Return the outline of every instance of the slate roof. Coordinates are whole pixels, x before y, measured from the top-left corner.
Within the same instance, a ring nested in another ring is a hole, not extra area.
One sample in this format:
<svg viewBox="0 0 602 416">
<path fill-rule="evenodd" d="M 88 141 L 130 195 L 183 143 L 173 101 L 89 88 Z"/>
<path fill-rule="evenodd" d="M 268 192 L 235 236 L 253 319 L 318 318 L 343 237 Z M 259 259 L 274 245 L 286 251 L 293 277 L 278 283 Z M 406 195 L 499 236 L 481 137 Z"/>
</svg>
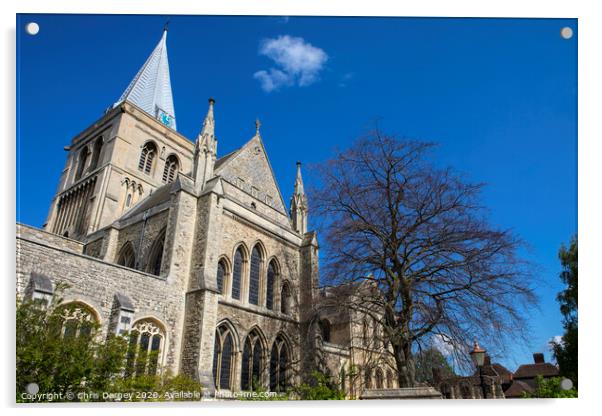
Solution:
<svg viewBox="0 0 602 416">
<path fill-rule="evenodd" d="M 171 196 L 171 191 L 173 187 L 176 182 L 175 181 L 157 188 L 154 192 L 143 199 L 129 211 L 123 215 L 122 219 L 130 218 L 151 208 L 159 205 L 169 200 Z"/>
<path fill-rule="evenodd" d="M 42 274 L 35 272 L 31 272 L 30 286 L 32 286 L 33 290 L 50 294 L 54 293 L 53 286 L 52 282 L 50 278 Z"/>
<path fill-rule="evenodd" d="M 220 158 L 216 161 L 214 167 L 214 171 L 216 171 L 230 159 L 240 150 L 240 148 L 236 150 L 235 150 Z"/>
</svg>

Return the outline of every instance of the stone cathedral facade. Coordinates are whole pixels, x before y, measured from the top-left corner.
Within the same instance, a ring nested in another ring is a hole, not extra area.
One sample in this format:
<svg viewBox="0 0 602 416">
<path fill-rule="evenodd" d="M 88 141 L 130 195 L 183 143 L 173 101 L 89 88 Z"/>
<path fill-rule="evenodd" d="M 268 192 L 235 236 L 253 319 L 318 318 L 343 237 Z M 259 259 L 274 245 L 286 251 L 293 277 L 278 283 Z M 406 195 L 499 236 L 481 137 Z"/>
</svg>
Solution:
<svg viewBox="0 0 602 416">
<path fill-rule="evenodd" d="M 17 223 L 17 296 L 50 299 L 60 281 L 69 285 L 62 296 L 65 303 L 75 303 L 82 313 L 101 324 L 103 335 L 128 333 L 141 350 L 156 353 L 156 362 L 148 364 L 141 371 L 169 371 L 191 375 L 210 390 L 250 390 L 258 387 L 279 391 L 299 382 L 317 366 L 337 377 L 350 396 L 358 396 L 363 389 L 395 387 L 396 381 L 386 357 L 367 364 L 366 352 L 381 354 L 369 334 L 372 326 L 354 312 L 342 313 L 315 312 L 323 294 L 319 289 L 317 233 L 308 230 L 308 207 L 299 162 L 288 210 L 263 145 L 259 123 L 239 149 L 220 156 L 215 132 L 214 101 L 210 99 L 206 116 L 194 142 L 178 133 L 172 97 L 165 32 L 158 44 L 117 102 L 100 118 L 72 139 L 64 168 L 43 230 Z"/>
</svg>

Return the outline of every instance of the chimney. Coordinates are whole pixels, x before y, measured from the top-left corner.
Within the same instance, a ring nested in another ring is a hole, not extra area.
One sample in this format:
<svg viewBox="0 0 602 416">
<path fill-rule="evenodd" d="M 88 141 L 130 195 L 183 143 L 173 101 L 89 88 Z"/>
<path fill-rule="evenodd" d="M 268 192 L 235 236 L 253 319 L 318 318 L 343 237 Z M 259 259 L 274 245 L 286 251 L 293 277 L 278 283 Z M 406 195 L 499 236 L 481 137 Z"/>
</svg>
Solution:
<svg viewBox="0 0 602 416">
<path fill-rule="evenodd" d="M 545 363 L 544 354 L 542 353 L 534 353 L 533 355 L 534 363 L 537 364 L 541 364 Z"/>
<path fill-rule="evenodd" d="M 486 354 L 485 357 L 484 362 L 484 366 L 491 366 L 491 358 L 489 354 Z"/>
</svg>

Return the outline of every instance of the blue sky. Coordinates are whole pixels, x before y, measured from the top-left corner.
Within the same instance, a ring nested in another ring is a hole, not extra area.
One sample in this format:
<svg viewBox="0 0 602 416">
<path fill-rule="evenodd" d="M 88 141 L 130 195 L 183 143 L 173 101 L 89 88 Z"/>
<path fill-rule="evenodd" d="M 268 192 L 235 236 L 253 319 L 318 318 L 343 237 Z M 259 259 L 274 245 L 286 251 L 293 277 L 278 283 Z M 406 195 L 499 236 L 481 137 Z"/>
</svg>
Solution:
<svg viewBox="0 0 602 416">
<path fill-rule="evenodd" d="M 511 228 L 530 244 L 529 258 L 539 266 L 541 308 L 532 315 L 532 340 L 529 348 L 514 347 L 512 356 L 500 360 L 513 371 L 518 364 L 531 361 L 531 352 L 543 350 L 548 339 L 563 332 L 555 295 L 560 289 L 557 248 L 577 231 L 577 21 L 573 19 L 478 19 L 259 17 L 218 17 L 172 16 L 167 43 L 178 131 L 193 140 L 198 132 L 207 109 L 207 98 L 214 97 L 218 151 L 222 156 L 240 146 L 254 135 L 254 119 L 262 120 L 262 136 L 286 202 L 292 192 L 296 160 L 314 164 L 330 157 L 335 146 L 344 147 L 378 120 L 383 130 L 408 137 L 438 142 L 437 162 L 465 172 L 471 180 L 488 183 L 483 196 L 494 225 Z M 159 40 L 166 16 L 21 15 L 17 17 L 17 106 L 17 220 L 37 227 L 43 224 L 65 160 L 64 146 L 115 102 Z M 38 22 L 41 30 L 36 36 L 27 35 L 22 28 L 29 21 Z M 570 40 L 560 36 L 560 29 L 569 26 L 575 34 Z"/>
</svg>

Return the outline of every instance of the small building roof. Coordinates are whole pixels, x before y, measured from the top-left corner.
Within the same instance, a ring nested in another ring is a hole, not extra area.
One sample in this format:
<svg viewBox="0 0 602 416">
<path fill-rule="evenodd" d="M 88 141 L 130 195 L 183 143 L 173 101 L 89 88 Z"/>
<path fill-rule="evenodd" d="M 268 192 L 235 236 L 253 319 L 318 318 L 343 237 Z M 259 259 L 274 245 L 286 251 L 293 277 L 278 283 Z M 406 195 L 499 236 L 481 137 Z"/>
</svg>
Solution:
<svg viewBox="0 0 602 416">
<path fill-rule="evenodd" d="M 524 364 L 519 367 L 516 371 L 513 376 L 514 379 L 531 379 L 537 376 L 550 377 L 558 376 L 559 372 L 558 368 L 554 365 L 550 363 L 538 363 L 536 364 Z"/>
<path fill-rule="evenodd" d="M 534 390 L 530 385 L 522 381 L 518 380 L 514 380 L 509 388 L 503 393 L 506 398 L 519 398 L 523 397 L 523 393 L 532 393 Z"/>
<path fill-rule="evenodd" d="M 51 279 L 45 275 L 41 274 L 37 272 L 31 272 L 30 284 L 33 290 L 36 291 L 45 293 L 49 294 L 53 294 L 54 288 L 53 290 L 53 285 Z"/>
</svg>

